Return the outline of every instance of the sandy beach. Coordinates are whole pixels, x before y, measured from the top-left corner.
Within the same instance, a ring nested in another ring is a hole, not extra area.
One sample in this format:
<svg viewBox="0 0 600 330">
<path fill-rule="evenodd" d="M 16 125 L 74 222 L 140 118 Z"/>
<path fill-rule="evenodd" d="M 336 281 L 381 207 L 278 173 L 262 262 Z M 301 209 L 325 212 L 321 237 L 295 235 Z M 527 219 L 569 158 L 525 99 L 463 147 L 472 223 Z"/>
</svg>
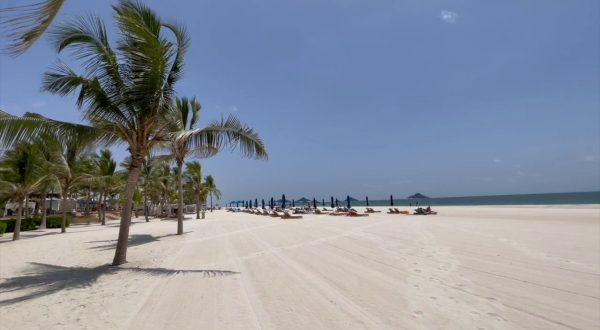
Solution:
<svg viewBox="0 0 600 330">
<path fill-rule="evenodd" d="M 176 222 L 156 220 L 146 223 L 139 217 L 132 226 L 128 263 L 120 267 L 110 267 L 119 223 L 111 220 L 107 226 L 93 225 L 72 226 L 65 235 L 53 230 L 23 232 L 23 240 L 11 242 L 8 233 L 0 239 L 0 329 L 396 329 L 597 329 L 600 325 L 600 206 L 579 207 L 439 207 L 437 216 L 411 216 L 380 213 L 361 218 L 306 215 L 301 220 L 288 220 L 222 211 L 208 213 L 205 220 L 186 220 L 184 236 L 176 236 Z"/>
</svg>

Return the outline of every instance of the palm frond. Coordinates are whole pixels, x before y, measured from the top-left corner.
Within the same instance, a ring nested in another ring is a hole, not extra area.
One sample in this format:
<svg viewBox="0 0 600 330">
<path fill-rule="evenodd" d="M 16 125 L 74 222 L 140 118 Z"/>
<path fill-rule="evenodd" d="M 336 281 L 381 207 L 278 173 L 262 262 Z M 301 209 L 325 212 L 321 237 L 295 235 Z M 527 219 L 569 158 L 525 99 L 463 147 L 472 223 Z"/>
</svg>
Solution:
<svg viewBox="0 0 600 330">
<path fill-rule="evenodd" d="M 264 145 L 258 134 L 252 129 L 241 123 L 235 115 L 230 115 L 226 120 L 222 118 L 220 121 L 216 121 L 203 128 L 185 131 L 180 133 L 176 139 L 188 140 L 190 149 L 202 152 L 204 150 L 220 150 L 225 147 L 229 147 L 231 150 L 238 149 L 244 157 L 259 159 L 269 159 Z"/>
<path fill-rule="evenodd" d="M 65 144 L 76 138 L 79 139 L 84 138 L 95 142 L 100 145 L 110 145 L 117 142 L 117 137 L 109 131 L 100 130 L 97 128 L 85 125 L 63 122 L 50 119 L 38 114 L 31 113 L 27 113 L 22 117 L 15 116 L 0 110 L 0 148 L 7 148 L 12 146 L 19 142 L 32 140 L 38 136 L 45 134 L 49 134 L 56 138 L 60 143 Z"/>
<path fill-rule="evenodd" d="M 7 42 L 4 51 L 11 56 L 17 56 L 23 53 L 33 45 L 40 37 L 44 33 L 58 13 L 65 1 L 66 0 L 46 0 L 34 4 L 4 8 L 0 9 L 0 26 L 4 32 Z"/>
</svg>

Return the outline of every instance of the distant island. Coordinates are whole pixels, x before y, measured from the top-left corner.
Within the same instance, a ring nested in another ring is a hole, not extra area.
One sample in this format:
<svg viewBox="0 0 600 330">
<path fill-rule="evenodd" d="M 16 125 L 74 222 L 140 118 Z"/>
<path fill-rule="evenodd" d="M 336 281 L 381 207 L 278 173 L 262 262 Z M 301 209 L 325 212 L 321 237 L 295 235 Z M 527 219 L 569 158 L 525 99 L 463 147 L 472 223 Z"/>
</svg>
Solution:
<svg viewBox="0 0 600 330">
<path fill-rule="evenodd" d="M 407 198 L 430 198 L 420 193 L 416 193 L 416 194 L 410 196 Z"/>
</svg>

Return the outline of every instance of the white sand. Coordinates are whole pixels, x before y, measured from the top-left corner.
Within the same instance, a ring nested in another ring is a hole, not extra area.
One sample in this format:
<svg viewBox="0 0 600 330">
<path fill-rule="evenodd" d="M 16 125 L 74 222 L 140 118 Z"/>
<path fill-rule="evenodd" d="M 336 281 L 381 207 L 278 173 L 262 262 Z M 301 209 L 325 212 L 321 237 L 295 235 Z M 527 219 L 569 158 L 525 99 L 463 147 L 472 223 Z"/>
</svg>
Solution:
<svg viewBox="0 0 600 330">
<path fill-rule="evenodd" d="M 189 220 L 185 222 L 185 236 L 174 236 L 177 223 L 170 221 L 136 222 L 131 228 L 133 242 L 129 250 L 128 264 L 118 268 L 106 266 L 112 259 L 118 227 L 116 220 L 104 227 L 97 225 L 72 227 L 66 235 L 50 230 L 24 233 L 21 241 L 11 243 L 9 233 L 0 239 L 0 329 L 256 329 L 598 329 L 600 325 L 600 206 L 584 208 L 562 207 L 440 207 L 438 216 L 411 216 L 380 214 L 357 218 L 308 215 L 300 220 L 286 220 L 222 211 L 207 215 L 207 220 Z"/>
</svg>

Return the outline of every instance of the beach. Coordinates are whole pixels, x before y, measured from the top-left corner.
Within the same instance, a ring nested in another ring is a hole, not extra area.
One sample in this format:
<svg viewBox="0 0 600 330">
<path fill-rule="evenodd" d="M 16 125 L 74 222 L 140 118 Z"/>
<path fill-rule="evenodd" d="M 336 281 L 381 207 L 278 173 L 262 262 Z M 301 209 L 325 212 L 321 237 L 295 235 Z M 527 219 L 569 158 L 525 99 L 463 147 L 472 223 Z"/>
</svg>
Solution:
<svg viewBox="0 0 600 330">
<path fill-rule="evenodd" d="M 325 215 L 304 215 L 303 219 L 283 219 L 222 211 L 208 212 L 204 221 L 187 214 L 183 236 L 176 236 L 176 221 L 138 218 L 132 222 L 127 264 L 117 267 L 107 266 L 113 257 L 119 221 L 109 221 L 105 227 L 97 224 L 71 226 L 65 235 L 54 229 L 23 232 L 21 240 L 12 242 L 9 233 L 0 238 L 0 329 L 410 329 L 598 329 L 600 325 L 600 205 L 549 206 L 487 207 L 449 206 L 433 208 L 440 214 L 424 216 L 386 214 L 385 210 L 367 217 L 336 217 Z"/>
</svg>

